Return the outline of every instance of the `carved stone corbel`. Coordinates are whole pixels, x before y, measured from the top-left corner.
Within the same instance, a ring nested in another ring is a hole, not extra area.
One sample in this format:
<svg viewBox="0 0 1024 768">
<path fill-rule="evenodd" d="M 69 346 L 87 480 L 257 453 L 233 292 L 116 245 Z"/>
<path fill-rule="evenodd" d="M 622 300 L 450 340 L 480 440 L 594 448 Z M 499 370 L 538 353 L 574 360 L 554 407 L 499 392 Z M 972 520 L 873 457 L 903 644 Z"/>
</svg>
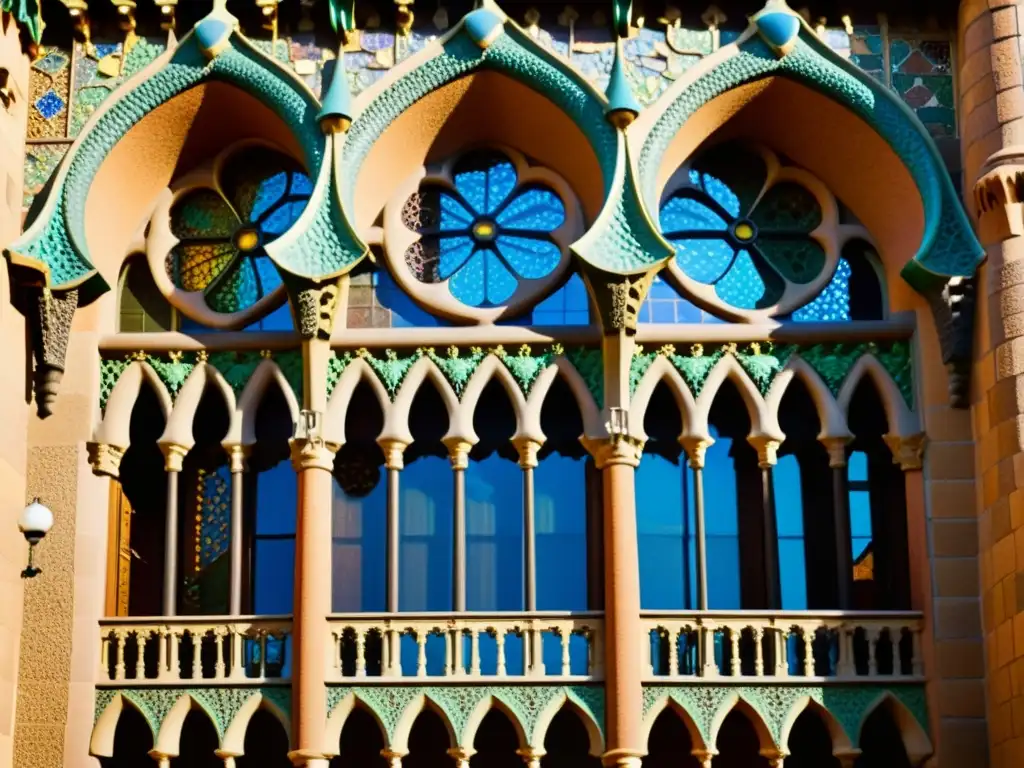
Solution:
<svg viewBox="0 0 1024 768">
<path fill-rule="evenodd" d="M 33 379 L 36 404 L 38 414 L 42 419 L 50 415 L 65 368 L 65 361 L 73 317 L 78 305 L 78 290 L 57 293 L 44 288 L 30 294 L 27 303 L 27 317 L 29 322 L 35 366 Z"/>
<path fill-rule="evenodd" d="M 604 333 L 609 334 L 625 332 L 631 336 L 635 333 L 639 311 L 658 269 L 653 269 L 646 273 L 637 275 L 624 275 L 607 272 L 585 263 L 583 270 L 584 277 L 598 311 Z"/>
<path fill-rule="evenodd" d="M 320 283 L 296 280 L 285 282 L 291 299 L 297 329 L 304 339 L 314 339 L 329 340 L 332 330 L 340 292 L 339 281 Z"/>
<path fill-rule="evenodd" d="M 943 364 L 947 367 L 950 404 L 953 408 L 965 409 L 970 407 L 971 366 L 973 354 L 976 278 L 953 277 L 924 294 L 931 308 L 939 338 Z"/>
<path fill-rule="evenodd" d="M 121 447 L 95 442 L 87 442 L 87 449 L 89 462 L 94 474 L 101 476 L 105 475 L 114 478 L 119 478 L 119 468 L 125 452 Z"/>
<path fill-rule="evenodd" d="M 978 236 L 984 246 L 993 245 L 1013 237 L 1024 236 L 1024 151 L 1024 147 L 1009 147 L 994 154 L 987 160 L 981 176 L 975 184 L 973 192 L 976 217 L 978 221 Z"/>
</svg>

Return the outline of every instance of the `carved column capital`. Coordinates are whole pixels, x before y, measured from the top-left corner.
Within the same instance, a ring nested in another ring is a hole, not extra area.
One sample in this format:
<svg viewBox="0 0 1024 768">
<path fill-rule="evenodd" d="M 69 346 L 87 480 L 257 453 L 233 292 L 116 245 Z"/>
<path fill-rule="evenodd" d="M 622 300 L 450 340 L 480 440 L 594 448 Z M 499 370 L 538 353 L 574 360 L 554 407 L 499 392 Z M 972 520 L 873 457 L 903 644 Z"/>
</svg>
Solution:
<svg viewBox="0 0 1024 768">
<path fill-rule="evenodd" d="M 338 447 L 318 439 L 294 438 L 289 441 L 291 449 L 291 460 L 296 472 L 300 472 L 309 469 L 322 469 L 329 472 L 333 471 L 335 454 Z"/>
<path fill-rule="evenodd" d="M 380 753 L 388 763 L 389 768 L 401 768 L 401 760 L 409 753 L 384 748 Z"/>
<path fill-rule="evenodd" d="M 452 437 L 450 438 L 444 438 L 442 441 L 448 450 L 451 465 L 454 470 L 464 470 L 468 468 L 469 454 L 474 444 L 461 437 Z"/>
<path fill-rule="evenodd" d="M 602 757 L 602 764 L 608 768 L 641 768 L 643 754 L 629 749 L 616 749 L 606 752 Z"/>
<path fill-rule="evenodd" d="M 94 442 L 87 443 L 88 458 L 94 474 L 105 475 L 115 478 L 119 478 L 119 468 L 124 455 L 124 449 L 117 446 Z"/>
<path fill-rule="evenodd" d="M 470 747 L 456 747 L 448 750 L 448 754 L 454 759 L 457 768 L 469 768 L 469 762 L 471 758 L 475 753 L 474 749 Z"/>
<path fill-rule="evenodd" d="M 704 749 L 694 748 L 691 753 L 696 759 L 702 768 L 711 768 L 713 759 L 718 753 L 716 749 Z"/>
<path fill-rule="evenodd" d="M 384 454 L 385 460 L 384 464 L 386 469 L 395 469 L 400 470 L 404 468 L 404 452 L 407 447 L 406 442 L 391 438 L 380 438 L 377 442 Z"/>
<path fill-rule="evenodd" d="M 777 462 L 777 453 L 782 441 L 776 438 L 765 435 L 755 435 L 747 438 L 749 444 L 757 450 L 759 467 L 764 468 L 769 468 L 774 466 Z"/>
<path fill-rule="evenodd" d="M 251 453 L 251 446 L 245 445 L 232 445 L 226 447 L 229 456 L 230 470 L 233 473 L 242 473 L 247 471 L 247 460 Z"/>
<path fill-rule="evenodd" d="M 827 451 L 829 456 L 829 466 L 834 469 L 847 466 L 847 445 L 854 439 L 850 435 L 819 437 L 819 441 L 823 444 Z"/>
<path fill-rule="evenodd" d="M 682 436 L 679 441 L 687 455 L 689 466 L 693 469 L 702 469 L 705 465 L 705 460 L 706 450 L 715 442 L 711 437 L 688 436 Z"/>
<path fill-rule="evenodd" d="M 838 761 L 841 768 L 853 768 L 861 755 L 861 750 L 857 749 L 853 749 L 851 750 L 833 754 Z"/>
<path fill-rule="evenodd" d="M 159 447 L 165 458 L 165 470 L 169 472 L 182 472 L 183 462 L 191 447 L 189 447 L 174 443 L 159 443 Z"/>
<path fill-rule="evenodd" d="M 171 759 L 177 755 L 170 755 L 155 749 L 153 749 L 147 753 L 157 764 L 158 768 L 169 768 Z"/>
<path fill-rule="evenodd" d="M 1024 146 L 1013 146 L 998 151 L 987 160 L 980 178 L 976 181 L 973 191 L 975 213 L 978 221 L 978 235 L 984 246 L 993 245 L 1008 239 L 1024 235 L 1024 150 Z"/>
<path fill-rule="evenodd" d="M 528 437 L 513 438 L 512 442 L 519 455 L 519 466 L 524 469 L 535 468 L 538 464 L 537 454 L 542 446 L 540 442 Z"/>
<path fill-rule="evenodd" d="M 889 433 L 882 437 L 892 452 L 894 457 L 893 461 L 905 471 L 921 470 L 923 463 L 923 454 L 928 439 L 924 433 L 907 436 L 901 436 Z"/>
<path fill-rule="evenodd" d="M 517 750 L 516 754 L 522 757 L 528 768 L 540 768 L 541 760 L 547 752 L 542 748 L 527 747 L 523 749 Z"/>
<path fill-rule="evenodd" d="M 615 435 L 605 438 L 593 438 L 585 436 L 580 439 L 585 448 L 592 456 L 598 469 L 602 471 L 605 467 L 615 464 L 624 464 L 634 467 L 638 467 L 642 454 L 644 441 L 629 435 Z"/>
</svg>

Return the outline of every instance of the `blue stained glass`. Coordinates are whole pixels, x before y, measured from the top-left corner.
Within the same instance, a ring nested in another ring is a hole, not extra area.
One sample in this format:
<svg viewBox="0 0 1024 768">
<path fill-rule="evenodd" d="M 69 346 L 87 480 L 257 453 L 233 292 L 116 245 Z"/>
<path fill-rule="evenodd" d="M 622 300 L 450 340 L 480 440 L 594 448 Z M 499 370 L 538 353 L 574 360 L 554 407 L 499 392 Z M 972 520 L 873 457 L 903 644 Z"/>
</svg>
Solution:
<svg viewBox="0 0 1024 768">
<path fill-rule="evenodd" d="M 729 187 L 725 182 L 709 173 L 703 173 L 692 168 L 689 172 L 690 183 L 703 190 L 732 216 L 737 217 L 741 215 L 741 207 L 739 198 Z"/>
<path fill-rule="evenodd" d="M 747 250 L 741 250 L 737 254 L 734 266 L 716 283 L 716 291 L 720 298 L 734 306 L 743 309 L 756 309 L 761 301 L 765 297 L 766 287 Z"/>
<path fill-rule="evenodd" d="M 490 214 L 495 212 L 506 200 L 515 187 L 517 180 L 515 169 L 510 163 L 500 163 L 488 169 L 487 196 L 486 205 L 482 212 Z"/>
<path fill-rule="evenodd" d="M 439 239 L 439 275 L 442 280 L 452 276 L 466 264 L 475 247 L 474 241 L 467 236 L 458 236 L 454 237 L 443 237 Z"/>
<path fill-rule="evenodd" d="M 841 258 L 832 279 L 823 291 L 813 301 L 792 313 L 792 320 L 799 322 L 825 322 L 846 321 L 850 320 L 850 298 L 849 285 L 851 274 L 851 268 L 848 262 Z"/>
<path fill-rule="evenodd" d="M 537 279 L 542 278 L 551 273 L 558 265 L 561 255 L 561 250 L 556 244 L 548 240 L 543 240 L 517 237 L 506 235 L 500 235 L 496 242 L 497 247 L 501 254 L 520 277 L 528 279 Z"/>
<path fill-rule="evenodd" d="M 481 212 L 486 211 L 487 193 L 487 172 L 482 170 L 471 170 L 455 174 L 454 179 L 456 189 L 463 197 L 468 205 L 476 211 Z"/>
<path fill-rule="evenodd" d="M 485 260 L 483 251 L 477 250 L 467 262 L 451 276 L 449 285 L 451 292 L 456 299 L 470 306 L 481 306 L 485 300 Z"/>
<path fill-rule="evenodd" d="M 662 231 L 669 232 L 688 230 L 723 231 L 727 229 L 727 223 L 717 214 L 701 202 L 693 198 L 685 197 L 673 197 L 662 207 L 660 216 Z"/>
<path fill-rule="evenodd" d="M 518 282 L 515 278 L 502 263 L 495 252 L 487 249 L 484 254 L 487 300 L 491 305 L 499 305 L 505 303 L 515 292 Z"/>
<path fill-rule="evenodd" d="M 94 45 L 96 57 L 97 59 L 101 59 L 109 55 L 119 52 L 120 44 L 114 43 L 98 43 Z"/>
<path fill-rule="evenodd" d="M 445 194 L 441 194 L 440 199 L 441 214 L 440 221 L 440 231 L 461 230 L 468 229 L 472 222 L 473 218 L 473 214 L 466 210 L 456 199 L 449 195 Z"/>
<path fill-rule="evenodd" d="M 269 242 L 284 233 L 301 215 L 306 205 L 306 200 L 283 203 L 266 218 L 260 226 L 265 236 L 265 242 Z"/>
<path fill-rule="evenodd" d="M 250 216 L 253 221 L 259 220 L 268 210 L 284 196 L 288 185 L 288 173 L 280 172 L 268 178 L 261 183 L 256 194 Z"/>
<path fill-rule="evenodd" d="M 726 240 L 693 240 L 683 239 L 670 241 L 676 247 L 678 265 L 688 276 L 701 283 L 712 284 L 719 280 L 732 264 L 735 252 Z"/>
<path fill-rule="evenodd" d="M 562 225 L 565 219 L 565 210 L 561 199 L 551 191 L 536 188 L 526 190 L 514 199 L 495 219 L 499 225 L 510 229 L 529 230 L 550 232 Z"/>
<path fill-rule="evenodd" d="M 268 256 L 261 256 L 253 259 L 262 289 L 261 295 L 266 295 L 272 292 L 282 284 L 280 274 Z"/>
<path fill-rule="evenodd" d="M 867 459 L 866 453 L 859 451 L 855 451 L 850 456 L 848 462 L 848 479 L 852 482 L 860 481 L 863 482 L 868 480 Z"/>
</svg>

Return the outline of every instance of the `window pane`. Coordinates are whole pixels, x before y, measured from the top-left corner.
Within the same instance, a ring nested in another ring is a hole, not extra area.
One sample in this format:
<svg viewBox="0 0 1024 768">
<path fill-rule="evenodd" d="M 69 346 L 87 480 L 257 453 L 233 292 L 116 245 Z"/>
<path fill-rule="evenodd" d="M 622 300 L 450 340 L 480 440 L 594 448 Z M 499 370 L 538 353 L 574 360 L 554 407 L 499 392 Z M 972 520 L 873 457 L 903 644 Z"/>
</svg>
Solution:
<svg viewBox="0 0 1024 768">
<path fill-rule="evenodd" d="M 848 479 L 851 481 L 868 481 L 867 466 L 867 458 L 866 453 L 859 451 L 851 453 L 848 462 Z"/>
<path fill-rule="evenodd" d="M 587 558 L 585 462 L 552 453 L 544 458 L 534 471 L 536 551 L 537 565 L 536 584 L 538 610 L 587 610 Z"/>
<path fill-rule="evenodd" d="M 386 505 L 387 483 L 382 471 L 379 481 L 366 495 L 359 497 L 347 494 L 336 480 L 333 486 L 334 490 L 333 509 L 332 610 L 336 612 L 381 611 L 386 609 L 385 587 L 386 569 Z"/>
<path fill-rule="evenodd" d="M 703 478 L 706 506 L 706 515 L 709 609 L 738 610 L 741 606 L 737 487 L 736 472 L 731 455 L 732 439 L 721 435 L 712 427 L 711 434 L 715 441 L 706 451 Z"/>
<path fill-rule="evenodd" d="M 850 499 L 850 521 L 851 535 L 856 538 L 872 538 L 870 495 L 869 491 L 851 491 L 849 495 Z"/>
<path fill-rule="evenodd" d="M 424 457 L 408 464 L 402 472 L 400 486 L 400 499 L 399 608 L 403 611 L 447 611 L 452 609 L 453 478 L 448 458 Z"/>
<path fill-rule="evenodd" d="M 680 465 L 653 453 L 644 453 L 636 473 L 636 499 L 641 595 L 641 604 L 644 609 L 686 609 L 684 597 L 684 534 L 682 469 Z"/>
<path fill-rule="evenodd" d="M 780 570 L 782 597 L 782 609 L 787 610 L 806 610 L 808 605 L 807 596 L 807 591 L 804 541 L 802 537 L 780 538 L 778 544 L 779 548 Z"/>
<path fill-rule="evenodd" d="M 791 454 L 779 458 L 776 466 L 772 469 L 778 533 L 778 537 L 803 537 L 803 519 L 800 469 L 797 457 Z"/>
<path fill-rule="evenodd" d="M 467 595 L 467 609 L 481 611 L 507 611 L 524 610 L 522 470 L 517 463 L 493 454 L 481 461 L 471 461 L 466 471 Z"/>
<path fill-rule="evenodd" d="M 255 546 L 254 609 L 255 614 L 292 614 L 294 583 L 294 539 L 257 539 Z"/>
<path fill-rule="evenodd" d="M 290 463 L 284 461 L 257 475 L 256 484 L 257 509 L 256 514 L 256 535 L 295 534 L 297 507 L 297 475 Z"/>
</svg>

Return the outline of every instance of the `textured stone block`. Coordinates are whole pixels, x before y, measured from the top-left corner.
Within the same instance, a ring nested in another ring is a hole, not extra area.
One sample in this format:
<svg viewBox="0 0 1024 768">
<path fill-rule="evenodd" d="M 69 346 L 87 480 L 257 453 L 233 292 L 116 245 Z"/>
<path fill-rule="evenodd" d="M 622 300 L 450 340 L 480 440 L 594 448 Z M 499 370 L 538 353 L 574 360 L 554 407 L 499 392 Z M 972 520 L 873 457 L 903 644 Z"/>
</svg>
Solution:
<svg viewBox="0 0 1024 768">
<path fill-rule="evenodd" d="M 982 677 L 984 673 L 982 642 L 975 640 L 950 640 L 936 642 L 936 659 L 938 676 L 946 679 L 963 678 L 975 678 Z"/>
<path fill-rule="evenodd" d="M 933 556 L 938 557 L 974 557 L 978 551 L 978 524 L 974 521 L 935 521 L 932 526 L 933 544 Z M 1000 524 L 1004 536 L 1009 534 L 1011 530 L 1010 526 L 1009 503 L 1005 505 L 1005 526 L 1002 525 L 1002 514 Z"/>
<path fill-rule="evenodd" d="M 932 518 L 969 518 L 975 516 L 977 512 L 977 487 L 973 479 L 969 481 L 932 481 L 927 484 L 927 491 L 929 495 L 929 513 Z M 1024 494 L 1021 498 L 1022 509 L 1024 515 Z"/>
<path fill-rule="evenodd" d="M 935 602 L 935 635 L 937 639 L 955 639 L 980 638 L 982 634 L 981 621 L 981 606 L 979 600 L 955 598 L 937 598 Z"/>
<path fill-rule="evenodd" d="M 973 597 L 978 595 L 978 564 L 974 558 L 938 558 L 934 563 L 936 594 L 948 597 Z M 1014 553 L 1012 536 L 1007 536 L 1001 550 L 1009 552 L 1003 558 L 1003 566 L 1009 565 L 1008 573 L 1013 571 Z"/>
</svg>

